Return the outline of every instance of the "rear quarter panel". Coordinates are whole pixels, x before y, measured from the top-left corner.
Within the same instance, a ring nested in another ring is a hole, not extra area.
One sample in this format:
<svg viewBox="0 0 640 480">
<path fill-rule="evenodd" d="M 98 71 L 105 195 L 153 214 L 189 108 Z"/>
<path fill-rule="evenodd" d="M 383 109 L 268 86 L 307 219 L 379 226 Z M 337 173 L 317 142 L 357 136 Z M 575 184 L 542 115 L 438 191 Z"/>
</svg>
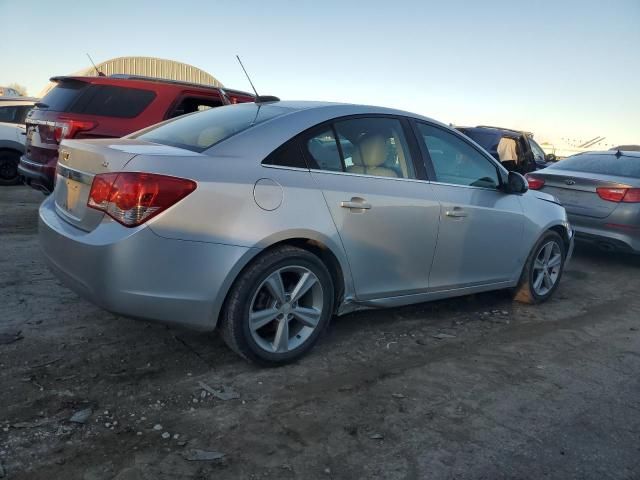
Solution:
<svg viewBox="0 0 640 480">
<path fill-rule="evenodd" d="M 258 254 L 261 250 L 284 240 L 298 238 L 315 240 L 328 248 L 338 260 L 345 276 L 345 287 L 348 291 L 351 284 L 348 264 L 337 231 L 322 194 L 308 171 L 265 167 L 251 160 L 228 156 L 213 157 L 208 155 L 198 155 L 183 157 L 139 155 L 126 165 L 127 171 L 145 171 L 193 179 L 198 183 L 197 189 L 176 205 L 151 220 L 148 225 L 156 234 L 168 238 L 239 246 L 251 248 L 252 256 Z M 266 178 L 277 184 L 272 190 L 271 197 L 280 199 L 280 205 L 272 210 L 266 210 L 257 204 L 254 193 L 256 181 Z M 242 261 L 247 263 L 252 258 L 247 258 Z"/>
</svg>

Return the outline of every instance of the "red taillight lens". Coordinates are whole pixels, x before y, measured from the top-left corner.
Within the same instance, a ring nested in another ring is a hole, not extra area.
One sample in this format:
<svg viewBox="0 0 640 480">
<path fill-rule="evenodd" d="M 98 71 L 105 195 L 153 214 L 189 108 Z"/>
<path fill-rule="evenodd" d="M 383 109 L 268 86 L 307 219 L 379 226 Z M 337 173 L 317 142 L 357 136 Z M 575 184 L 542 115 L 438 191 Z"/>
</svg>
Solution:
<svg viewBox="0 0 640 480">
<path fill-rule="evenodd" d="M 120 223 L 128 227 L 138 226 L 176 203 L 196 189 L 196 183 L 191 180 L 155 174 L 132 172 L 99 174 L 94 177 L 89 196 L 88 206 L 106 213 Z"/>
<path fill-rule="evenodd" d="M 58 144 L 63 138 L 74 138 L 78 132 L 90 130 L 96 127 L 96 122 L 90 121 L 84 121 L 68 119 L 61 119 L 61 121 L 55 122 L 54 133 L 55 140 Z"/>
<path fill-rule="evenodd" d="M 640 203 L 640 188 L 631 188 L 623 187 L 617 188 L 601 187 L 596 189 L 598 196 L 604 200 L 619 203 L 621 202 L 626 203 Z"/>
<path fill-rule="evenodd" d="M 525 177 L 526 178 L 529 185 L 529 189 L 535 190 L 539 190 L 544 186 L 545 182 L 544 180 L 538 177 L 533 176 L 529 174 L 526 174 Z"/>
<path fill-rule="evenodd" d="M 626 203 L 640 203 L 640 188 L 632 188 L 628 189 L 622 201 Z"/>
</svg>

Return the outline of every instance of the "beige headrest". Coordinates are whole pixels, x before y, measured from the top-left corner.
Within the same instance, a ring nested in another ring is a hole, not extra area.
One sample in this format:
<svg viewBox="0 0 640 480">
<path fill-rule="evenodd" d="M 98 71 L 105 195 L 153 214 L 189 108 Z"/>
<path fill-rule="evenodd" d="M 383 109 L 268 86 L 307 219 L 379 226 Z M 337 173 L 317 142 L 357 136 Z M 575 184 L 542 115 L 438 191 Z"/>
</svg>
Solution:
<svg viewBox="0 0 640 480">
<path fill-rule="evenodd" d="M 371 134 L 362 139 L 359 144 L 359 149 L 362 156 L 363 163 L 368 167 L 376 167 L 382 165 L 386 159 L 386 143 L 383 135 Z"/>
</svg>

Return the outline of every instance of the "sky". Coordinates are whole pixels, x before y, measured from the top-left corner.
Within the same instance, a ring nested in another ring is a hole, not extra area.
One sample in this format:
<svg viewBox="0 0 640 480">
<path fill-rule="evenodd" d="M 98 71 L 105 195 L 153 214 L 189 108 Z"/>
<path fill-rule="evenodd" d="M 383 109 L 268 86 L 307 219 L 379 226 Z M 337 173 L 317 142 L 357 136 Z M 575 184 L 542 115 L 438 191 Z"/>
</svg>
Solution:
<svg viewBox="0 0 640 480">
<path fill-rule="evenodd" d="M 458 125 L 488 124 L 533 131 L 538 139 L 591 138 L 600 135 L 615 143 L 640 143 L 640 0 L 530 0 L 434 1 L 426 0 L 364 1 L 258 0 L 102 1 L 0 0 L 0 16 L 3 32 L 0 51 L 0 86 L 18 82 L 34 95 L 40 92 L 51 76 L 68 74 L 89 66 L 86 52 L 98 63 L 119 56 L 152 56 L 185 62 L 209 72 L 229 88 L 251 89 L 234 56 L 239 53 L 260 94 L 272 94 L 284 99 L 324 100 L 379 105 L 406 110 Z"/>
</svg>

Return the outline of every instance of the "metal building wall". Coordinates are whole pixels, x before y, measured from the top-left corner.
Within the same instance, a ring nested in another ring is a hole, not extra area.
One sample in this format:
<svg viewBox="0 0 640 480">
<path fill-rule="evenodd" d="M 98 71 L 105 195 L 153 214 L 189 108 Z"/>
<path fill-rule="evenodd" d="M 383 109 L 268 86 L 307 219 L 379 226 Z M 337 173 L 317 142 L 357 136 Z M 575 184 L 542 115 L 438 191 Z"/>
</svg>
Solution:
<svg viewBox="0 0 640 480">
<path fill-rule="evenodd" d="M 204 71 L 196 67 L 183 63 L 170 60 L 148 57 L 120 57 L 97 64 L 98 69 L 107 75 L 116 74 L 131 74 L 191 82 L 219 87 L 224 86 L 216 78 Z M 95 71 L 93 67 L 85 69 L 86 75 L 95 75 Z"/>
<path fill-rule="evenodd" d="M 151 57 L 119 57 L 97 64 L 98 69 L 106 75 L 117 74 L 128 74 L 155 77 L 221 87 L 224 85 L 210 74 L 196 67 L 176 61 Z M 93 66 L 90 66 L 72 74 L 78 76 L 96 76 L 96 72 Z M 42 98 L 51 89 L 55 86 L 55 83 L 50 83 L 39 93 L 38 97 Z"/>
</svg>

